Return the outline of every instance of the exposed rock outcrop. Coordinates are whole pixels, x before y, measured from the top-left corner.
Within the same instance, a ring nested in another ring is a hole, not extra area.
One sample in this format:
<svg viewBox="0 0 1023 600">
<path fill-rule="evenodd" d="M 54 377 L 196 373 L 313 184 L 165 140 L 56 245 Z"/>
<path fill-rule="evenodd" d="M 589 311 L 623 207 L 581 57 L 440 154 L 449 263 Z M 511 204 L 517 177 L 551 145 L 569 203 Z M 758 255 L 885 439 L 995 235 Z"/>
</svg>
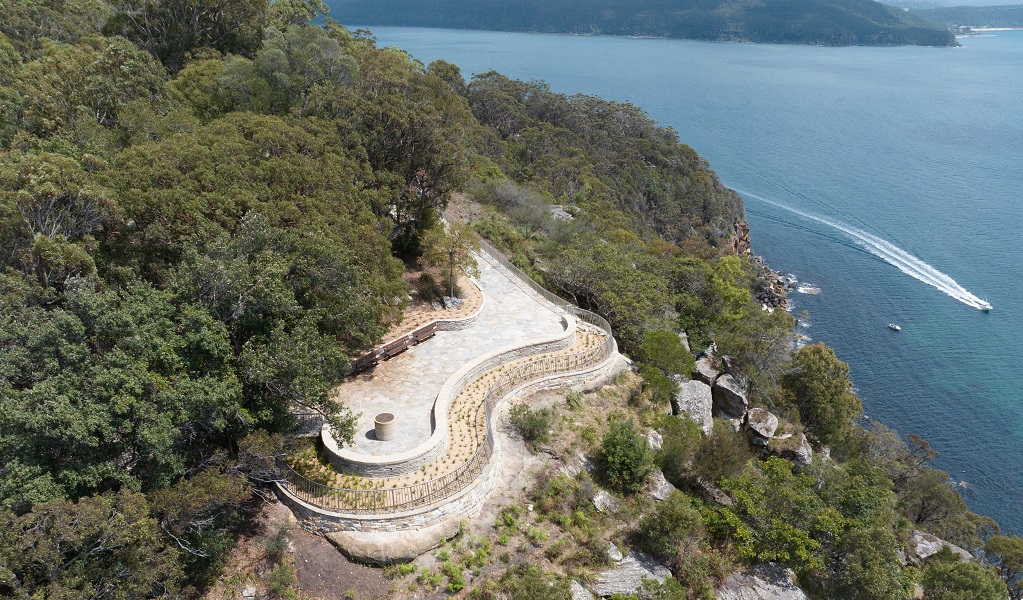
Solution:
<svg viewBox="0 0 1023 600">
<path fill-rule="evenodd" d="M 572 600 L 594 600 L 594 596 L 576 580 L 572 580 L 570 584 L 570 592 Z"/>
<path fill-rule="evenodd" d="M 647 479 L 645 486 L 646 493 L 658 502 L 662 502 L 668 498 L 672 492 L 677 490 L 671 483 L 667 481 L 663 473 L 660 469 L 655 469 L 651 475 Z"/>
<path fill-rule="evenodd" d="M 918 566 L 932 556 L 938 553 L 943 547 L 947 547 L 954 553 L 961 557 L 962 560 L 967 561 L 973 560 L 973 555 L 966 550 L 960 547 L 943 540 L 931 534 L 918 530 L 914 530 L 909 542 L 909 549 L 910 553 L 908 557 L 909 561 Z"/>
<path fill-rule="evenodd" d="M 663 442 L 663 438 L 660 433 L 655 430 L 651 430 L 647 435 L 647 439 L 648 445 L 651 450 L 655 452 L 661 449 Z"/>
<path fill-rule="evenodd" d="M 452 518 L 433 526 L 417 530 L 382 532 L 339 531 L 325 534 L 326 539 L 352 560 L 370 564 L 390 564 L 409 561 L 437 546 L 459 533 L 460 529 L 460 519 Z"/>
<path fill-rule="evenodd" d="M 692 352 L 689 342 L 687 334 L 684 330 L 679 330 L 678 334 L 680 341 L 687 352 Z"/>
<path fill-rule="evenodd" d="M 643 579 L 652 579 L 660 583 L 670 576 L 670 571 L 651 557 L 638 551 L 630 551 L 615 568 L 602 572 L 598 576 L 596 581 L 590 588 L 592 592 L 601 597 L 607 597 L 616 594 L 633 594 L 642 589 Z"/>
<path fill-rule="evenodd" d="M 713 399 L 711 386 L 701 381 L 694 380 L 679 383 L 679 391 L 673 399 L 673 410 L 675 414 L 687 416 L 698 424 L 705 434 L 711 434 L 713 427 Z"/>
<path fill-rule="evenodd" d="M 733 506 L 734 502 L 730 496 L 722 489 L 713 482 L 701 477 L 697 477 L 694 481 L 695 485 L 695 490 L 700 497 L 706 501 L 719 503 L 725 506 Z"/>
<path fill-rule="evenodd" d="M 773 563 L 758 565 L 745 572 L 731 574 L 716 591 L 715 596 L 718 600 L 808 600 L 808 596 L 795 584 L 796 577 L 792 570 Z"/>
<path fill-rule="evenodd" d="M 611 494 L 604 490 L 598 490 L 593 496 L 592 501 L 597 511 L 602 513 L 613 512 L 618 509 L 618 502 Z"/>
<path fill-rule="evenodd" d="M 748 407 L 748 402 L 743 385 L 733 376 L 728 373 L 718 376 L 712 387 L 713 409 L 714 415 L 735 419 L 741 419 L 745 417 Z"/>
<path fill-rule="evenodd" d="M 754 408 L 749 410 L 747 418 L 747 425 L 749 432 L 750 441 L 755 445 L 766 447 L 778 428 L 779 424 L 779 419 L 772 413 L 762 408 Z"/>
<path fill-rule="evenodd" d="M 697 359 L 693 373 L 693 379 L 704 383 L 708 385 L 713 385 L 720 373 L 716 366 L 713 355 L 704 355 Z"/>
<path fill-rule="evenodd" d="M 813 455 L 813 450 L 805 435 L 801 433 L 797 436 L 792 436 L 785 439 L 781 439 L 776 437 L 771 439 L 767 447 L 768 451 L 773 454 L 791 461 L 799 466 L 807 466 L 811 464 Z"/>
</svg>

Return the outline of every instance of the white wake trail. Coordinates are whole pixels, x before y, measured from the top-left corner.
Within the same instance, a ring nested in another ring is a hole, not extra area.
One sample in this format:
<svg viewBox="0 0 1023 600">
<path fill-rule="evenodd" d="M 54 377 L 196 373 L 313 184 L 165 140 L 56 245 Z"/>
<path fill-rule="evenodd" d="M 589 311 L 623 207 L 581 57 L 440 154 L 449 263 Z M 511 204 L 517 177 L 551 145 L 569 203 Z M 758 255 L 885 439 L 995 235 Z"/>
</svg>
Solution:
<svg viewBox="0 0 1023 600">
<path fill-rule="evenodd" d="M 965 289 L 949 276 L 890 242 L 873 234 L 835 220 L 799 210 L 751 193 L 736 190 L 741 194 L 793 213 L 807 219 L 821 223 L 845 233 L 859 246 L 897 268 L 902 272 L 918 280 L 934 287 L 966 305 L 979 309 L 990 309 L 990 304 Z"/>
</svg>

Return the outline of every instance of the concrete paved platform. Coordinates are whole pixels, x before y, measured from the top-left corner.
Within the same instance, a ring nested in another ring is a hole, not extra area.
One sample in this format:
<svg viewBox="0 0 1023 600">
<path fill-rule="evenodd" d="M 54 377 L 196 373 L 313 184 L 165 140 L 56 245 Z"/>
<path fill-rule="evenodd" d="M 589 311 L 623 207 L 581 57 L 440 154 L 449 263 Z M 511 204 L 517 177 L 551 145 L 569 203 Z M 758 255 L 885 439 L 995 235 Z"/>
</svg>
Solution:
<svg viewBox="0 0 1023 600">
<path fill-rule="evenodd" d="M 426 441 L 433 431 L 432 412 L 435 399 L 444 382 L 468 361 L 492 351 L 556 335 L 564 331 L 561 318 L 564 312 L 547 302 L 484 257 L 479 257 L 480 276 L 477 280 L 487 299 L 484 310 L 475 326 L 465 330 L 440 332 L 433 338 L 359 375 L 338 387 L 334 392 L 354 413 L 361 413 L 358 421 L 354 446 L 347 449 L 358 454 L 383 455 L 406 451 Z M 378 441 L 373 434 L 373 418 L 384 411 L 396 416 L 397 436 L 391 441 Z"/>
</svg>

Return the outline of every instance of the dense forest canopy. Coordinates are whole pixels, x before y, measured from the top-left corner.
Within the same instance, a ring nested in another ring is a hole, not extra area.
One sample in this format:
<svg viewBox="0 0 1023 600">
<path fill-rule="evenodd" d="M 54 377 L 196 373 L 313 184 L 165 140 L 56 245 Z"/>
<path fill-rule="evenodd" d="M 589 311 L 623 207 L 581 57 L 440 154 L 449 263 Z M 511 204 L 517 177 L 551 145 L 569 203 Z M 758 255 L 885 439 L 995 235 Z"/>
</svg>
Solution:
<svg viewBox="0 0 1023 600">
<path fill-rule="evenodd" d="M 786 463 L 756 463 L 723 422 L 704 443 L 680 428 L 666 434 L 677 454 L 658 463 L 676 483 L 696 474 L 736 495 L 735 507 L 696 507 L 682 500 L 665 514 L 681 515 L 717 565 L 807 559 L 805 575 L 835 599 L 869 580 L 886 599 L 912 581 L 894 559 L 910 528 L 923 528 L 975 549 L 994 524 L 969 512 L 942 472 L 925 465 L 934 455 L 924 441 L 854 425 L 861 411 L 845 365 L 821 345 L 791 355 L 793 318 L 782 310 L 766 310 L 764 273 L 748 256 L 741 201 L 678 136 L 629 104 L 554 93 L 543 82 L 519 82 L 490 71 L 465 80 L 456 66 L 440 61 L 427 65 L 337 24 L 309 25 L 326 7 L 317 0 L 89 0 L 1 0 L 0 21 L 0 597 L 198 597 L 218 575 L 243 523 L 277 476 L 275 459 L 298 414 L 323 414 L 341 439 L 352 439 L 354 417 L 330 391 L 346 375 L 352 356 L 374 345 L 400 317 L 409 296 L 402 263 L 422 255 L 442 212 L 465 194 L 478 209 L 471 226 L 549 288 L 608 317 L 625 352 L 637 358 L 645 397 L 664 406 L 693 365 L 677 334 L 685 329 L 695 350 L 714 342 L 747 383 L 755 402 L 778 412 L 846 462 L 798 474 Z M 622 424 L 605 444 L 629 449 L 615 465 L 624 491 L 648 468 L 630 425 Z M 649 520 L 651 547 L 667 557 L 677 546 L 679 531 Z M 1007 580 L 1016 577 L 1012 540 L 996 547 Z M 765 488 L 786 489 L 792 502 L 757 503 Z M 527 570 L 521 584 L 546 580 Z M 693 565 L 673 562 L 679 578 Z"/>
<path fill-rule="evenodd" d="M 511 2 L 495 0 L 331 0 L 330 4 L 336 17 L 348 22 L 363 24 L 576 34 L 682 38 L 703 40 L 824 45 L 903 45 L 956 46 L 955 38 L 950 32 L 933 21 L 872 0 L 768 0 L 760 2 L 741 2 L 733 0 L 516 0 Z"/>
</svg>

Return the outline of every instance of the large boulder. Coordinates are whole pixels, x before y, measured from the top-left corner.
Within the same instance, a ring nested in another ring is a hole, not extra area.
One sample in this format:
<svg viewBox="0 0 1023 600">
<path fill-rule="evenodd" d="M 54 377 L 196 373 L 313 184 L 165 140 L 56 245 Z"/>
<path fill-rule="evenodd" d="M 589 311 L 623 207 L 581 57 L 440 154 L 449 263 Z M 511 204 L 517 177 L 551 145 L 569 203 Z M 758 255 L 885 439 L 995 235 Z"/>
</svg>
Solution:
<svg viewBox="0 0 1023 600">
<path fill-rule="evenodd" d="M 663 473 L 660 469 L 655 469 L 648 478 L 645 485 L 645 492 L 657 502 L 662 502 L 668 498 L 672 492 L 677 490 L 671 483 L 667 481 Z"/>
<path fill-rule="evenodd" d="M 719 600 L 808 600 L 808 596 L 795 584 L 796 577 L 792 570 L 773 563 L 769 563 L 762 565 L 758 565 L 744 572 L 731 574 L 716 591 L 715 598 Z"/>
<path fill-rule="evenodd" d="M 969 561 L 974 559 L 973 555 L 966 550 L 960 547 L 943 540 L 931 534 L 918 530 L 914 530 L 909 541 L 910 561 L 918 566 L 932 556 L 938 553 L 943 547 L 947 547 L 964 561 Z"/>
<path fill-rule="evenodd" d="M 740 380 L 743 376 L 741 365 L 738 360 L 729 356 L 722 356 L 721 361 L 724 372 L 730 374 Z"/>
<path fill-rule="evenodd" d="M 647 439 L 648 445 L 651 451 L 655 452 L 661 449 L 663 442 L 663 437 L 660 433 L 655 430 L 651 430 L 647 435 Z"/>
<path fill-rule="evenodd" d="M 661 584 L 670 575 L 670 571 L 651 557 L 638 551 L 630 551 L 615 568 L 602 572 L 597 576 L 597 580 L 590 588 L 592 592 L 601 597 L 607 597 L 616 594 L 628 595 L 636 593 L 642 589 L 644 579 L 651 579 Z"/>
<path fill-rule="evenodd" d="M 602 513 L 612 513 L 618 510 L 618 502 L 611 494 L 604 490 L 599 490 L 593 495 L 592 502 L 596 510 Z"/>
<path fill-rule="evenodd" d="M 733 419 L 741 419 L 745 417 L 748 407 L 748 401 L 743 384 L 730 374 L 723 374 L 716 379 L 712 387 L 713 411 L 715 416 L 720 416 Z"/>
<path fill-rule="evenodd" d="M 767 410 L 758 407 L 749 410 L 747 418 L 747 425 L 749 432 L 750 441 L 755 445 L 766 447 L 773 436 L 778 429 L 779 423 L 779 418 Z"/>
<path fill-rule="evenodd" d="M 770 440 L 767 448 L 769 452 L 783 458 L 791 461 L 796 465 L 805 467 L 811 464 L 813 456 L 813 450 L 806 437 L 802 432 L 798 436 L 788 435 L 784 438 L 775 437 Z"/>
<path fill-rule="evenodd" d="M 369 564 L 390 564 L 410 561 L 436 547 L 458 534 L 461 527 L 461 520 L 457 518 L 450 518 L 438 524 L 418 530 L 407 530 L 388 532 L 337 531 L 324 534 L 326 539 L 336 547 L 351 560 Z"/>
<path fill-rule="evenodd" d="M 693 379 L 704 383 L 708 385 L 713 385 L 720 373 L 718 369 L 715 365 L 715 361 L 712 355 L 705 355 L 697 359 L 693 373 Z"/>
<path fill-rule="evenodd" d="M 711 386 L 702 381 L 695 380 L 679 382 L 679 391 L 672 400 L 674 414 L 687 416 L 698 424 L 705 434 L 711 434 L 713 427 L 713 398 Z"/>
</svg>

